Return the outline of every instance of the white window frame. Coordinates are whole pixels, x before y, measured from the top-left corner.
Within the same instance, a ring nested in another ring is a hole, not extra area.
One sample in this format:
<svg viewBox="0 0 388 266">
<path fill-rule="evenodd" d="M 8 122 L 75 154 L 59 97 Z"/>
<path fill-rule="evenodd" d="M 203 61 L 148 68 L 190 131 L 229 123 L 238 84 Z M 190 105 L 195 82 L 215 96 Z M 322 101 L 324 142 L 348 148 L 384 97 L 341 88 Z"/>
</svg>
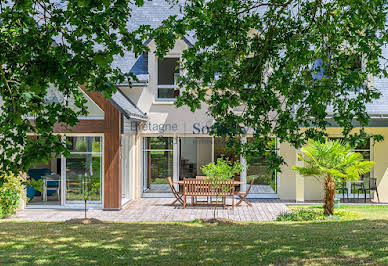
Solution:
<svg viewBox="0 0 388 266">
<path fill-rule="evenodd" d="M 160 98 L 159 95 L 159 89 L 171 89 L 178 90 L 179 88 L 179 86 L 177 84 L 177 76 L 178 78 L 181 74 L 181 70 L 179 68 L 179 73 L 174 73 L 174 84 L 170 85 L 159 85 L 159 77 L 158 79 L 159 73 L 159 60 L 161 60 L 157 57 L 155 58 L 157 59 L 156 66 L 157 71 L 156 80 L 157 85 L 156 94 L 156 101 L 161 102 L 174 102 L 178 99 L 176 97 L 172 98 Z M 180 60 L 180 56 L 171 56 L 165 58 L 175 58 L 179 61 Z"/>
</svg>

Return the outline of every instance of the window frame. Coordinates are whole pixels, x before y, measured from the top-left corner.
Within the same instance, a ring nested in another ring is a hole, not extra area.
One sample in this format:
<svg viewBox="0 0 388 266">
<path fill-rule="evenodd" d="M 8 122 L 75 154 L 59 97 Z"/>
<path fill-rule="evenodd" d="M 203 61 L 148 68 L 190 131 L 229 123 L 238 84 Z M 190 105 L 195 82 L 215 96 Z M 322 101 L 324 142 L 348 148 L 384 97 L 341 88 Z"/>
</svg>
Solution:
<svg viewBox="0 0 388 266">
<path fill-rule="evenodd" d="M 155 96 L 156 101 L 161 102 L 174 102 L 176 101 L 178 96 L 176 96 L 173 98 L 165 98 L 159 97 L 159 89 L 174 89 L 174 93 L 175 95 L 175 91 L 179 91 L 179 86 L 175 83 L 177 83 L 177 79 L 176 81 L 175 76 L 177 74 L 178 78 L 181 74 L 181 70 L 178 68 L 178 72 L 176 73 L 174 71 L 174 84 L 169 85 L 167 84 L 159 84 L 159 61 L 164 61 L 162 60 L 168 59 L 176 59 L 177 61 L 178 67 L 179 67 L 179 64 L 180 56 L 176 55 L 177 56 L 168 56 L 161 60 L 160 58 L 156 57 L 156 66 L 157 70 L 156 81 L 156 98 Z M 179 94 L 180 96 L 180 91 Z"/>
</svg>

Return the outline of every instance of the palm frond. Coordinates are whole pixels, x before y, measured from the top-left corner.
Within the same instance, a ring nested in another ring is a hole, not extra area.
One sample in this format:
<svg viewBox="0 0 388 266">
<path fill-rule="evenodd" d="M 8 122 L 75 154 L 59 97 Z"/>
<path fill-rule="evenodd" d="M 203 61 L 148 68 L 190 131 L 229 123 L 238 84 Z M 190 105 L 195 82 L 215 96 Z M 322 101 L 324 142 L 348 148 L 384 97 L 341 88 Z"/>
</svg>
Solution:
<svg viewBox="0 0 388 266">
<path fill-rule="evenodd" d="M 358 180 L 360 176 L 370 171 L 370 169 L 374 166 L 374 162 L 364 161 L 361 154 L 353 151 L 350 145 L 346 144 L 342 141 L 338 140 L 327 140 L 322 143 L 318 141 L 310 140 L 307 145 L 300 150 L 302 154 L 297 156 L 303 161 L 304 166 L 300 167 L 293 167 L 292 169 L 304 176 L 320 176 L 329 174 L 337 179 L 349 180 L 350 181 Z"/>
</svg>

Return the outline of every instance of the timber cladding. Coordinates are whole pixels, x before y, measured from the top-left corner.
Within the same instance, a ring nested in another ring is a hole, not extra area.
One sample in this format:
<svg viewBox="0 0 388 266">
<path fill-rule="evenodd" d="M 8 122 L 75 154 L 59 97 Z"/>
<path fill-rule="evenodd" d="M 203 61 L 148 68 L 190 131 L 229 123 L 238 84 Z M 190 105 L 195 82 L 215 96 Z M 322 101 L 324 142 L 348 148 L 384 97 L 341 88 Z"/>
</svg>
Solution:
<svg viewBox="0 0 388 266">
<path fill-rule="evenodd" d="M 87 92 L 84 90 L 87 94 L 104 112 L 104 121 L 103 125 L 104 139 L 104 209 L 120 210 L 121 206 L 121 149 L 122 115 L 100 92 Z"/>
<path fill-rule="evenodd" d="M 104 120 L 81 120 L 73 127 L 68 127 L 67 125 L 60 123 L 55 124 L 54 128 L 54 132 L 57 133 L 104 133 Z"/>
<path fill-rule="evenodd" d="M 121 209 L 121 124 L 121 114 L 111 103 L 107 102 L 104 110 L 105 114 L 104 133 L 104 209 Z"/>
</svg>

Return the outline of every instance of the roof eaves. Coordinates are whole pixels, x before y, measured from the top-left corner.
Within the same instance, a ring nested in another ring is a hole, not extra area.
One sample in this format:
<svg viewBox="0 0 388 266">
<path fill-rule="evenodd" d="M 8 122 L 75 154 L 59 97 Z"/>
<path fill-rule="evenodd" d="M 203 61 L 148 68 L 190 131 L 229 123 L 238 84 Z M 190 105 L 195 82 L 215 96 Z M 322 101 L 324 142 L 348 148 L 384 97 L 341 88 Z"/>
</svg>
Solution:
<svg viewBox="0 0 388 266">
<path fill-rule="evenodd" d="M 129 98 L 118 89 L 117 92 L 118 93 L 128 101 L 138 112 L 138 113 L 131 112 L 123 108 L 112 98 L 109 99 L 109 102 L 111 102 L 113 106 L 117 109 L 128 119 L 132 119 L 136 120 L 147 121 L 148 119 L 147 115 L 136 106 Z"/>
</svg>

